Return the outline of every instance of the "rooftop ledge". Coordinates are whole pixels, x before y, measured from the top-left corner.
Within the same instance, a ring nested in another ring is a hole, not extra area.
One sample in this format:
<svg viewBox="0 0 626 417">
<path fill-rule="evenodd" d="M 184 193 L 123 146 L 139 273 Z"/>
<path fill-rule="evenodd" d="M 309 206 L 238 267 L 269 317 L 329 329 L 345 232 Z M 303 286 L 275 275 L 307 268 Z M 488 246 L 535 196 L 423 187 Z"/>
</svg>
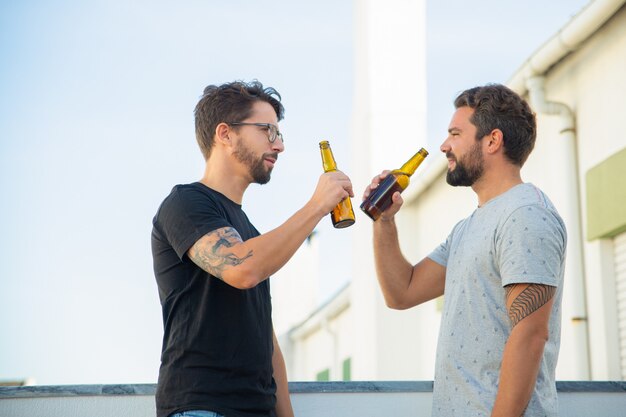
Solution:
<svg viewBox="0 0 626 417">
<path fill-rule="evenodd" d="M 289 387 L 294 410 L 298 417 L 348 417 L 386 415 L 392 410 L 394 417 L 409 417 L 430 416 L 433 381 L 353 381 L 349 382 L 290 382 Z M 23 417 L 71 417 L 75 416 L 110 417 L 121 415 L 140 417 L 155 417 L 154 395 L 156 390 L 156 384 L 112 384 L 108 385 L 71 385 L 0 387 L 0 416 Z M 557 381 L 560 414 L 567 417 L 612 416 L 622 415 L 626 407 L 626 381 Z"/>
</svg>

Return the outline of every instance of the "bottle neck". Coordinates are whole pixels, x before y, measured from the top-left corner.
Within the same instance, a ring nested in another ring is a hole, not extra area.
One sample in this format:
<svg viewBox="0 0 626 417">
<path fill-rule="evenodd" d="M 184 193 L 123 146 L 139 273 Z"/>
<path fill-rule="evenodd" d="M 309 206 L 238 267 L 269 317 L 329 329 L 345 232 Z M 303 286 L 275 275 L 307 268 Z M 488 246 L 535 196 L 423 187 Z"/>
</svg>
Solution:
<svg viewBox="0 0 626 417">
<path fill-rule="evenodd" d="M 329 145 L 324 145 L 320 144 L 320 149 L 322 161 L 324 172 L 334 171 L 338 169 L 331 149 Z"/>
<path fill-rule="evenodd" d="M 398 171 L 399 171 L 409 176 L 413 175 L 413 174 L 419 166 L 424 160 L 428 153 L 423 147 L 419 151 L 404 164 L 402 166 Z"/>
</svg>

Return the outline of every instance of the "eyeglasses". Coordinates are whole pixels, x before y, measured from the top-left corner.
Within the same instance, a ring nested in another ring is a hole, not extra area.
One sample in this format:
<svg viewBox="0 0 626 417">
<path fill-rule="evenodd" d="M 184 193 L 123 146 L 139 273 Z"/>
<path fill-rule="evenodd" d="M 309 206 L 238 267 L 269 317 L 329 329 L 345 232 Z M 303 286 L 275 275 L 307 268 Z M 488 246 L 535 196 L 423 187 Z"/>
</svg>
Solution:
<svg viewBox="0 0 626 417">
<path fill-rule="evenodd" d="M 233 126 L 255 126 L 262 127 L 268 129 L 269 134 L 268 136 L 268 140 L 271 144 L 275 142 L 276 138 L 280 138 L 281 142 L 285 142 L 282 134 L 275 125 L 268 123 L 260 123 L 238 122 L 233 122 L 231 123 L 227 122 L 228 125 Z"/>
</svg>

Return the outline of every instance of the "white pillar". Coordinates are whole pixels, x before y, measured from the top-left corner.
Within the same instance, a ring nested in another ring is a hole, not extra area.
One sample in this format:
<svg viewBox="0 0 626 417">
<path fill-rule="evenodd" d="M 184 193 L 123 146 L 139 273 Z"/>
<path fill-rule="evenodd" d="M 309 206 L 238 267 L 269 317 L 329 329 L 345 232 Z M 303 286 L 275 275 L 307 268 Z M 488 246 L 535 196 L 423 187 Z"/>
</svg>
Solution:
<svg viewBox="0 0 626 417">
<path fill-rule="evenodd" d="M 356 0 L 354 4 L 355 28 L 355 69 L 352 141 L 352 179 L 356 195 L 355 206 L 360 205 L 362 192 L 373 176 L 385 169 L 397 168 L 426 143 L 425 0 Z M 374 271 L 371 220 L 358 209 L 357 221 L 354 227 L 352 301 L 355 335 L 355 351 L 352 366 L 353 380 L 370 380 L 387 378 L 389 373 L 379 367 L 385 344 L 390 340 L 380 337 L 380 331 L 386 324 L 388 312 L 383 302 Z"/>
</svg>

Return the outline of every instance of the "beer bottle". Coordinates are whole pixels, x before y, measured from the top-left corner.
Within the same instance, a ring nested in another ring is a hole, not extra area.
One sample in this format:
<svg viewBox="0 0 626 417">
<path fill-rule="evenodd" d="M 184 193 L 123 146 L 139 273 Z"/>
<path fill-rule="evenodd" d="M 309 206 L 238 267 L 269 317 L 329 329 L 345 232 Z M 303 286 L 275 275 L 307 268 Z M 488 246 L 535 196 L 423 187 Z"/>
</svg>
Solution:
<svg viewBox="0 0 626 417">
<path fill-rule="evenodd" d="M 406 189 L 410 182 L 409 178 L 416 170 L 429 153 L 423 148 L 422 148 L 399 169 L 391 171 L 363 202 L 360 207 L 362 211 L 375 221 L 380 217 L 381 213 L 387 209 L 392 203 L 392 196 L 397 191 L 401 192 Z"/>
<path fill-rule="evenodd" d="M 347 197 L 339 203 L 331 212 L 331 218 L 334 228 L 343 228 L 351 226 L 355 223 L 355 216 L 350 197 Z M 324 172 L 337 171 L 337 166 L 333 154 L 328 141 L 322 141 L 319 143 L 322 160 Z"/>
</svg>

